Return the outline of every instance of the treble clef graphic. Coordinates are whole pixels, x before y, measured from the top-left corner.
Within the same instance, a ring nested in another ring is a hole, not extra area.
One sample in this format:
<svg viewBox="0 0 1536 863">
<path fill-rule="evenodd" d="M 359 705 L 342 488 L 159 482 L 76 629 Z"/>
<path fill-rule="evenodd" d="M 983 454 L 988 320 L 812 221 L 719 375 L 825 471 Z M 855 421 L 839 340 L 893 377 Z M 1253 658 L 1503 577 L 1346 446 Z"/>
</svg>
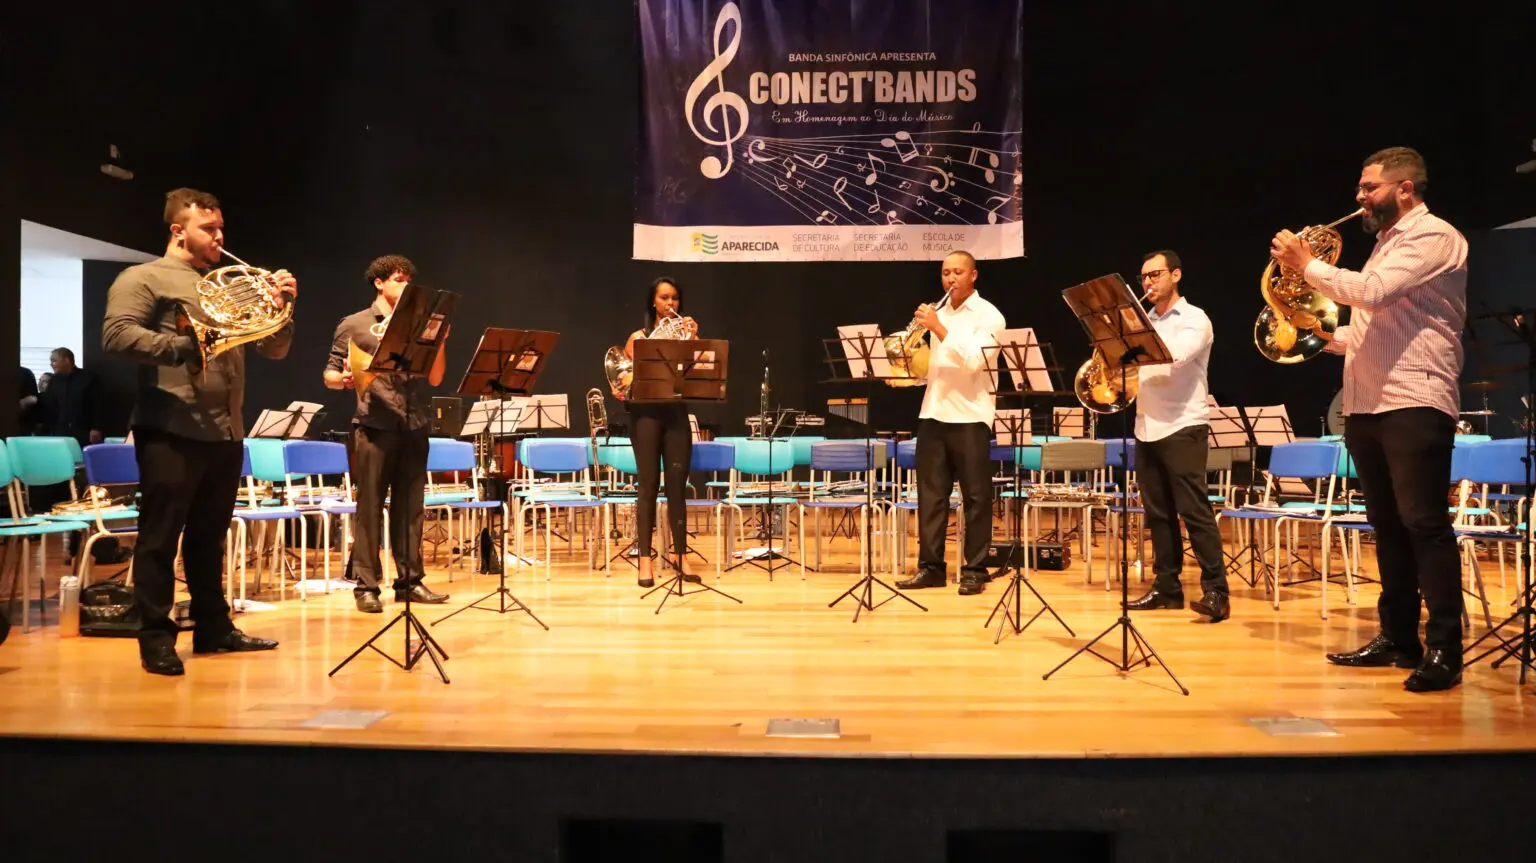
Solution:
<svg viewBox="0 0 1536 863">
<path fill-rule="evenodd" d="M 717 179 L 728 173 L 733 165 L 732 144 L 744 137 L 748 116 L 746 101 L 739 95 L 724 88 L 722 72 L 733 61 L 740 43 L 742 22 L 736 3 L 726 3 L 721 10 L 714 27 L 714 58 L 691 84 L 685 95 L 685 112 L 690 130 L 702 143 L 725 148 L 725 160 L 723 164 L 717 155 L 706 156 L 700 163 L 701 172 L 706 178 Z M 712 79 L 719 90 L 706 100 L 701 112 L 706 130 L 721 137 L 713 138 L 701 133 L 694 120 L 694 106 Z M 721 37 L 728 21 L 734 25 L 729 43 L 722 49 Z M 718 130 L 714 116 L 717 111 L 722 115 Z M 737 121 L 733 129 L 732 116 L 734 111 Z"/>
</svg>

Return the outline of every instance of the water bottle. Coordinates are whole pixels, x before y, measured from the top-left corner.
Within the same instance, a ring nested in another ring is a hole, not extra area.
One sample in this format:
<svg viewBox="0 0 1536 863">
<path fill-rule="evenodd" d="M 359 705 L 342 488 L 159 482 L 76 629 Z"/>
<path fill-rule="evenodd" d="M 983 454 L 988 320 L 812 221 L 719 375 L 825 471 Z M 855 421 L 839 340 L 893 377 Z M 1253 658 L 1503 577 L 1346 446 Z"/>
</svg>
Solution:
<svg viewBox="0 0 1536 863">
<path fill-rule="evenodd" d="M 60 637 L 76 637 L 80 635 L 80 580 L 78 576 L 71 575 L 60 578 Z"/>
</svg>

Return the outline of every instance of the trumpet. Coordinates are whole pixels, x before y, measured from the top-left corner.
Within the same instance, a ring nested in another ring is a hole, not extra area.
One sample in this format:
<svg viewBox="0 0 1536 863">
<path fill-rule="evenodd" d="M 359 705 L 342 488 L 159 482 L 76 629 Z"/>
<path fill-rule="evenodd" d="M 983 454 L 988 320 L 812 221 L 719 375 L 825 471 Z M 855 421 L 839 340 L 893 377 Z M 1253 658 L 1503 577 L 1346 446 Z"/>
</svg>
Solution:
<svg viewBox="0 0 1536 863">
<path fill-rule="evenodd" d="M 352 375 L 353 387 L 359 396 L 365 395 L 372 383 L 377 377 L 377 373 L 367 371 L 374 355 L 364 351 L 349 339 L 348 356 L 348 366 Z M 374 323 L 370 328 L 370 334 L 376 339 L 382 339 L 393 314 L 393 310 L 384 320 Z"/>
<path fill-rule="evenodd" d="M 1074 379 L 1074 392 L 1081 404 L 1089 411 L 1099 414 L 1112 414 L 1123 410 L 1131 405 L 1139 394 L 1139 368 L 1133 365 L 1122 369 L 1118 362 L 1111 364 L 1101 348 L 1095 347 L 1092 356 L 1079 367 Z M 1148 290 L 1137 301 L 1138 305 L 1146 302 L 1150 295 Z"/>
<path fill-rule="evenodd" d="M 604 373 L 613 395 L 620 400 L 626 399 L 633 382 L 633 360 L 625 353 L 624 346 L 612 346 L 606 351 L 604 359 Z M 692 317 L 683 317 L 673 311 L 661 319 L 649 334 L 641 335 L 645 339 L 691 340 L 697 338 L 698 328 L 697 322 Z"/>
<path fill-rule="evenodd" d="M 235 261 L 236 265 L 215 269 L 199 280 L 196 287 L 199 309 L 211 322 L 206 324 L 193 317 L 185 305 L 177 306 L 178 327 L 193 336 L 204 368 L 215 357 L 237 346 L 266 338 L 279 331 L 292 320 L 294 303 L 272 298 L 267 289 L 275 285 L 271 271 L 251 266 L 221 246 L 219 252 Z"/>
<path fill-rule="evenodd" d="M 915 316 L 906 328 L 883 338 L 882 346 L 891 369 L 891 377 L 884 381 L 893 387 L 905 387 L 921 385 L 926 382 L 930 361 L 930 348 L 925 339 L 928 331 Z M 940 306 L 947 301 L 949 294 L 948 289 L 935 305 Z"/>
<path fill-rule="evenodd" d="M 1254 345 L 1267 359 L 1280 364 L 1293 364 L 1312 358 L 1324 350 L 1338 324 L 1338 305 L 1306 284 L 1304 274 L 1290 269 L 1272 257 L 1261 276 L 1261 292 L 1266 304 L 1254 324 Z M 1330 265 L 1336 263 L 1342 250 L 1342 239 L 1335 226 L 1364 214 L 1363 208 L 1326 225 L 1306 227 L 1297 235 L 1309 245 L 1314 256 Z"/>
</svg>

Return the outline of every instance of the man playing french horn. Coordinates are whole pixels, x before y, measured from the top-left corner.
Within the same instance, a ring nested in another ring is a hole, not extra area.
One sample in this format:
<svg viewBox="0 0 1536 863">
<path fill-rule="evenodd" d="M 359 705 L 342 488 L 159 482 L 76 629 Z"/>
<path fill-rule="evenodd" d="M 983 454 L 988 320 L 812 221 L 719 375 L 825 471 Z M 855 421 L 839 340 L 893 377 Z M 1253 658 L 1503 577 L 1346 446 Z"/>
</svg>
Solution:
<svg viewBox="0 0 1536 863">
<path fill-rule="evenodd" d="M 412 262 L 400 255 L 384 255 L 371 262 L 365 276 L 375 295 L 372 305 L 339 321 L 323 378 L 328 389 L 355 389 L 356 407 L 352 432 L 352 463 L 357 505 L 354 542 L 349 565 L 357 609 L 365 613 L 380 613 L 381 540 L 384 503 L 389 499 L 392 552 L 396 566 L 395 600 L 423 603 L 443 603 L 450 597 L 425 587 L 422 541 L 430 423 L 427 389 L 441 384 L 445 371 L 445 352 L 441 347 L 426 378 L 381 374 L 363 376 L 352 366 L 353 355 L 365 364 L 377 350 L 391 314 L 417 270 Z"/>
<path fill-rule="evenodd" d="M 916 453 L 919 514 L 919 572 L 895 586 L 904 590 L 947 586 L 945 545 L 952 487 L 958 479 L 964 508 L 964 541 L 958 592 L 964 596 L 982 593 L 989 578 L 984 565 L 992 534 L 992 486 L 990 474 L 990 443 L 996 405 L 983 348 L 996 343 L 997 334 L 1007 326 L 1002 312 L 976 292 L 977 273 L 974 256 L 965 251 L 954 251 L 945 258 L 940 272 L 946 294 L 941 304 L 919 306 L 912 326 L 923 326 L 932 337 L 926 389 L 919 416 Z"/>
<path fill-rule="evenodd" d="M 195 654 L 271 650 L 278 642 L 245 635 L 233 626 L 223 589 L 223 544 L 237 496 L 243 459 L 244 342 L 272 360 L 285 357 L 292 341 L 292 303 L 297 291 L 296 279 L 286 270 L 269 272 L 245 266 L 216 269 L 225 255 L 222 209 L 214 195 L 182 187 L 167 194 L 164 215 L 170 233 L 164 257 L 123 270 L 109 290 L 102 330 L 103 349 L 113 356 L 141 364 L 137 401 L 130 421 L 140 475 L 139 530 L 133 561 L 134 602 L 141 626 L 139 641 L 141 664 L 150 674 L 181 675 L 185 669 L 174 648 L 179 626 L 169 617 L 174 604 L 175 566 L 179 541 L 195 625 L 193 640 Z M 219 325 L 218 317 L 257 321 L 243 330 Z M 242 308 L 223 307 L 228 300 L 238 300 Z"/>
<path fill-rule="evenodd" d="M 1344 354 L 1343 401 L 1346 446 L 1354 462 L 1376 543 L 1382 589 L 1378 605 L 1380 633 L 1360 649 L 1326 656 L 1334 665 L 1414 668 L 1403 686 L 1414 692 L 1446 690 L 1460 683 L 1462 664 L 1460 561 L 1446 500 L 1459 404 L 1458 380 L 1464 359 L 1460 336 L 1466 322 L 1467 241 L 1451 224 L 1430 213 L 1423 199 L 1428 173 L 1422 155 L 1409 148 L 1394 146 L 1366 158 L 1355 192 L 1366 230 L 1378 239 L 1364 267 L 1356 273 L 1317 259 L 1308 239 L 1284 230 L 1272 240 L 1272 256 L 1326 298 L 1353 308 L 1350 324 L 1337 329 L 1327 350 Z M 1429 613 L 1422 645 L 1419 638 L 1421 598 Z"/>
<path fill-rule="evenodd" d="M 1213 327 L 1207 314 L 1181 296 L 1182 267 L 1180 257 L 1169 249 L 1146 254 L 1141 267 L 1141 281 L 1153 307 L 1149 316 L 1157 333 L 1168 348 L 1174 362 L 1140 367 L 1135 431 L 1135 469 L 1153 549 L 1154 585 L 1144 596 L 1127 604 L 1131 610 L 1180 609 L 1186 606 L 1180 578 L 1184 557 L 1179 525 L 1182 517 L 1201 571 L 1202 598 L 1190 606 L 1216 623 L 1230 616 L 1227 579 L 1220 535 L 1208 498 L 1206 471 L 1209 432 L 1207 399 L 1209 360 L 1213 343 Z"/>
</svg>

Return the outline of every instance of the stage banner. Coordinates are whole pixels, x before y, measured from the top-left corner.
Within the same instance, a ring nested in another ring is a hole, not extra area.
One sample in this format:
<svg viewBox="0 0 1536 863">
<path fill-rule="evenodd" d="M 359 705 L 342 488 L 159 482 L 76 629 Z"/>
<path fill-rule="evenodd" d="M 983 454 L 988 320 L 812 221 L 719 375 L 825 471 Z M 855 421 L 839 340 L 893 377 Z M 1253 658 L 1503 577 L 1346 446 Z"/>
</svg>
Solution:
<svg viewBox="0 0 1536 863">
<path fill-rule="evenodd" d="M 641 90 L 633 255 L 636 259 L 670 261 L 940 260 L 950 249 L 967 249 L 979 259 L 1019 257 L 1025 253 L 1020 209 L 1022 106 L 1022 0 L 636 0 Z"/>
</svg>

